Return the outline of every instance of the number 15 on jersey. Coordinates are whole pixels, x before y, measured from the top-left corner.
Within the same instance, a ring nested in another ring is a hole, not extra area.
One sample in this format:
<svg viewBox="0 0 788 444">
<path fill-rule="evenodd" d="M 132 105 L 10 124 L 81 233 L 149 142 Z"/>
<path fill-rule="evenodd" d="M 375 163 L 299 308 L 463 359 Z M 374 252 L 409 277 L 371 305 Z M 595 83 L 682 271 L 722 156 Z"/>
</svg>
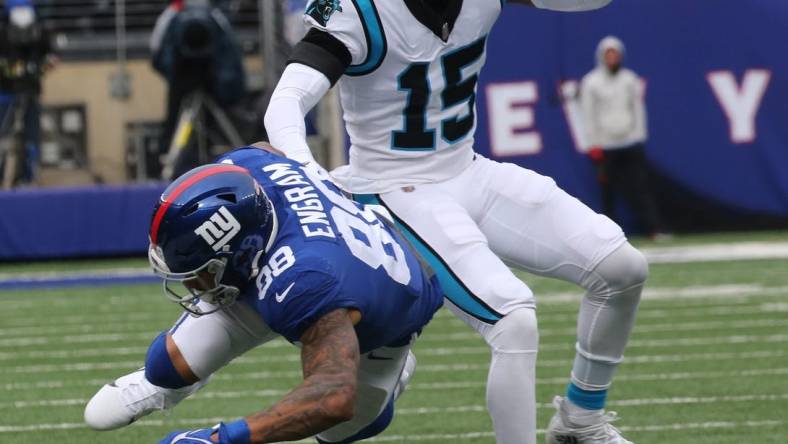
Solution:
<svg viewBox="0 0 788 444">
<path fill-rule="evenodd" d="M 398 77 L 398 88 L 407 94 L 406 104 L 403 110 L 403 129 L 392 131 L 391 140 L 392 150 L 405 150 L 430 151 L 436 149 L 437 132 L 447 144 L 454 144 L 469 134 L 475 126 L 475 111 L 476 89 L 481 63 L 475 70 L 465 69 L 481 59 L 485 52 L 486 36 L 468 45 L 446 54 L 433 64 L 439 63 L 444 82 L 443 88 L 433 91 L 440 95 L 441 107 L 440 111 L 441 121 L 437 128 L 429 128 L 428 107 L 433 90 L 429 78 L 431 63 L 425 62 L 411 63 Z M 467 105 L 467 113 L 449 113 L 449 109 L 463 103 Z"/>
</svg>

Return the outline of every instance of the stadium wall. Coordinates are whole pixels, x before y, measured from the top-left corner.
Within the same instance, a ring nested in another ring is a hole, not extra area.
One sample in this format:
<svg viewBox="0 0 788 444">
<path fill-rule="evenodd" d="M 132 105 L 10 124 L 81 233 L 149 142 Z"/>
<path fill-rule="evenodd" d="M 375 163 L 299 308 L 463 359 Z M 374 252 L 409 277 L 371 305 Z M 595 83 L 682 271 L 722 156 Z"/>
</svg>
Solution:
<svg viewBox="0 0 788 444">
<path fill-rule="evenodd" d="M 13 191 L 0 191 L 0 261 L 11 261 L 62 258 L 139 255 L 147 251 L 148 236 L 147 232 L 153 208 L 164 187 L 161 183 L 129 186 L 100 186 L 41 189 L 21 189 Z"/>
<path fill-rule="evenodd" d="M 146 60 L 133 60 L 126 65 L 131 81 L 131 94 L 127 100 L 112 99 L 110 92 L 110 79 L 118 70 L 118 64 L 111 62 L 63 62 L 44 77 L 42 100 L 43 106 L 60 105 L 84 105 L 86 110 L 87 153 L 92 173 L 98 175 L 105 183 L 122 183 L 127 181 L 126 172 L 126 125 L 131 122 L 140 121 L 163 121 L 166 98 L 166 87 L 162 79 L 150 66 L 150 62 Z"/>
<path fill-rule="evenodd" d="M 660 204 L 671 227 L 679 231 L 788 227 L 788 63 L 783 46 L 788 36 L 788 2 L 769 0 L 718 0 L 712 1 L 659 0 L 617 1 L 603 10 L 578 14 L 562 14 L 507 5 L 488 42 L 488 61 L 479 83 L 477 151 L 496 159 L 518 163 L 555 178 L 563 188 L 598 210 L 602 202 L 591 163 L 584 154 L 585 145 L 576 97 L 577 82 L 595 66 L 594 49 L 601 38 L 611 34 L 620 37 L 628 47 L 625 64 L 643 77 L 649 120 L 648 156 Z M 633 229 L 629 220 L 622 221 Z"/>
<path fill-rule="evenodd" d="M 167 92 L 165 82 L 152 68 L 149 60 L 131 60 L 126 65 L 131 84 L 131 93 L 128 99 L 120 100 L 112 97 L 110 84 L 113 74 L 118 73 L 118 65 L 112 61 L 68 62 L 62 63 L 44 77 L 42 99 L 43 106 L 62 105 L 85 105 L 87 120 L 87 151 L 91 172 L 101 178 L 104 183 L 118 184 L 127 182 L 127 124 L 134 122 L 162 121 L 164 117 Z M 262 70 L 262 62 L 259 57 L 249 56 L 244 60 L 248 77 L 259 77 Z"/>
</svg>

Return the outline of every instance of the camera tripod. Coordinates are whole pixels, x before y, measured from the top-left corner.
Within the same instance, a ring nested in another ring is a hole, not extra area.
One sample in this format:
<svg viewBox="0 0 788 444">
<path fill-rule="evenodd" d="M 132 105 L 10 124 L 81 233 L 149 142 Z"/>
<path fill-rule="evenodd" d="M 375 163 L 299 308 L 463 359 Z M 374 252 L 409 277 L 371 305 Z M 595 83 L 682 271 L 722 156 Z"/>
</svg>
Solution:
<svg viewBox="0 0 788 444">
<path fill-rule="evenodd" d="M 197 164 L 203 164 L 209 162 L 213 155 L 210 151 L 211 146 L 221 146 L 238 147 L 243 145 L 243 141 L 237 129 L 227 114 L 215 101 L 211 96 L 200 89 L 189 94 L 182 102 L 177 125 L 164 160 L 162 178 L 169 181 L 193 167 L 186 156 L 189 149 L 195 149 Z"/>
</svg>

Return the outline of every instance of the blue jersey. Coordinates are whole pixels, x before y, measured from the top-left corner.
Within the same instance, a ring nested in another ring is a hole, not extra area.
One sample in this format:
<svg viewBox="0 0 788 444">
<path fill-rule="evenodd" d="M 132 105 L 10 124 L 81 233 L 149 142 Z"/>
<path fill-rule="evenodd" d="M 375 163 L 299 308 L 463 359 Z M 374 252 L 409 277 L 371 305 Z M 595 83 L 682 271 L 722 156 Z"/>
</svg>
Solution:
<svg viewBox="0 0 788 444">
<path fill-rule="evenodd" d="M 362 353 L 387 345 L 401 345 L 428 323 L 434 313 L 442 304 L 443 297 L 436 279 L 427 277 L 417 258 L 394 228 L 370 209 L 348 199 L 329 181 L 322 178 L 315 172 L 293 161 L 257 148 L 243 148 L 224 155 L 219 161 L 247 168 L 262 187 L 273 204 L 276 219 L 274 232 L 265 253 L 255 262 L 259 270 L 255 285 L 243 291 L 243 297 L 255 307 L 270 328 L 292 342 L 298 341 L 306 329 L 328 312 L 342 308 L 356 309 L 361 313 L 361 321 L 355 326 Z"/>
</svg>

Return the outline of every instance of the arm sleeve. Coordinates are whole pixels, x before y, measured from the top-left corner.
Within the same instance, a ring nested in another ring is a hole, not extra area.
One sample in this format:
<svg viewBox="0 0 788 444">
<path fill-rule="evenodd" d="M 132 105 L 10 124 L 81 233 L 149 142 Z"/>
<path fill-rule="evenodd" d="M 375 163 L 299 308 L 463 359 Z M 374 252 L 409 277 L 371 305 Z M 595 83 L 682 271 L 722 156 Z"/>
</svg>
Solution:
<svg viewBox="0 0 788 444">
<path fill-rule="evenodd" d="M 613 0 L 531 0 L 532 4 L 537 8 L 564 12 L 576 12 L 592 10 L 602 8 L 608 4 Z"/>
<path fill-rule="evenodd" d="M 352 64 L 362 64 L 367 56 L 367 40 L 364 25 L 354 2 L 347 0 L 338 0 L 334 2 L 315 1 L 310 3 L 303 18 L 310 31 L 295 47 L 284 72 L 273 94 L 264 119 L 265 127 L 270 143 L 290 158 L 303 163 L 316 163 L 306 141 L 305 115 L 310 111 Z"/>
<path fill-rule="evenodd" d="M 305 116 L 330 89 L 329 79 L 321 72 L 311 67 L 298 63 L 291 63 L 285 69 L 273 93 L 264 118 L 265 127 L 271 145 L 285 153 L 287 157 L 302 163 L 314 162 L 314 158 L 306 142 Z"/>
<path fill-rule="evenodd" d="M 589 144 L 588 148 L 599 146 L 599 141 L 596 132 L 596 125 L 594 117 L 594 102 L 590 79 L 587 75 L 581 82 L 581 89 L 580 98 L 582 110 L 583 122 L 583 126 L 585 130 L 587 143 Z"/>
</svg>

